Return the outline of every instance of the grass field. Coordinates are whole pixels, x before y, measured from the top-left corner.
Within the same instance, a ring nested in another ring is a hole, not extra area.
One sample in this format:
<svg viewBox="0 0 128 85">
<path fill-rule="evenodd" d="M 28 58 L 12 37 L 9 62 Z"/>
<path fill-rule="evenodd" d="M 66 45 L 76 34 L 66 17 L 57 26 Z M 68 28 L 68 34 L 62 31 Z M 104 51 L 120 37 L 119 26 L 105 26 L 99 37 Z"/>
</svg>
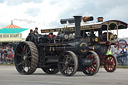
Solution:
<svg viewBox="0 0 128 85">
<path fill-rule="evenodd" d="M 128 68 L 128 65 L 124 66 L 122 65 L 118 65 L 117 68 Z"/>
<path fill-rule="evenodd" d="M 1 65 L 3 65 L 14 66 L 14 64 L 8 64 L 4 63 L 6 64 L 0 64 Z"/>
</svg>

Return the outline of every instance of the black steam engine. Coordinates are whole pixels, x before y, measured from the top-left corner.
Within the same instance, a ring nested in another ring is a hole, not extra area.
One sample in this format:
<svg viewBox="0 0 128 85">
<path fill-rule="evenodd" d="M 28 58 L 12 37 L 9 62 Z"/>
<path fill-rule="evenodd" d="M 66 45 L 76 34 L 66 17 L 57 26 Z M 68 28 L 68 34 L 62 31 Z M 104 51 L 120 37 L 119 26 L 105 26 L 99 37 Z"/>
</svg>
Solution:
<svg viewBox="0 0 128 85">
<path fill-rule="evenodd" d="M 67 22 L 67 20 L 70 24 L 70 22 L 74 22 L 75 24 L 75 33 L 72 31 L 67 29 L 63 30 L 59 30 L 58 35 L 54 37 L 54 40 L 51 36 L 53 35 L 52 32 L 49 39 L 47 35 L 39 35 L 35 36 L 33 35 L 29 35 L 26 40 L 26 41 L 19 43 L 16 49 L 15 54 L 15 58 L 14 56 L 15 61 L 15 65 L 17 70 L 20 74 L 22 74 L 26 75 L 34 73 L 37 68 L 41 68 L 45 73 L 50 74 L 55 74 L 59 72 L 60 71 L 63 75 L 67 76 L 71 76 L 75 74 L 77 70 L 78 71 L 82 71 L 85 74 L 90 76 L 95 74 L 98 72 L 100 64 L 99 57 L 96 52 L 92 51 L 94 50 L 88 50 L 93 47 L 89 45 L 81 36 L 80 23 L 81 25 L 82 17 L 80 16 L 74 16 L 74 18 L 68 19 L 61 19 L 61 23 L 63 24 Z"/>
</svg>

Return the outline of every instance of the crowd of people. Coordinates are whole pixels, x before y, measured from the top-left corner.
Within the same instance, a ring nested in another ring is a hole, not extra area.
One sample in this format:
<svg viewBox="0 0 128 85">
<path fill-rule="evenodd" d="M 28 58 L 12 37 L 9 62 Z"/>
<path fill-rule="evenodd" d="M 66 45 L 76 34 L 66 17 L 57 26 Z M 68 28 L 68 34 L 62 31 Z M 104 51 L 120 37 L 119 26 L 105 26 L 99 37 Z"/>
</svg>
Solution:
<svg viewBox="0 0 128 85">
<path fill-rule="evenodd" d="M 13 47 L 12 47 L 8 45 L 4 46 L 0 46 L 0 64 L 13 64 L 14 62 L 14 52 Z M 38 28 L 36 27 L 34 31 L 31 29 L 29 35 L 31 35 L 35 37 L 39 34 L 38 32 Z M 48 33 L 50 34 L 46 36 L 50 39 L 55 36 L 52 34 L 54 33 Z"/>
<path fill-rule="evenodd" d="M 107 52 L 106 55 L 113 55 L 114 53 L 114 55 L 116 58 L 119 65 L 127 65 L 128 63 L 128 52 L 127 48 L 119 48 L 119 46 L 117 46 L 116 51 L 114 52 L 115 53 L 111 52 L 111 47 L 109 47 Z"/>
<path fill-rule="evenodd" d="M 117 47 L 117 51 L 115 52 L 118 63 L 122 65 L 127 65 L 128 61 L 127 63 L 128 59 L 128 52 L 127 48 L 121 48 Z"/>
<path fill-rule="evenodd" d="M 13 64 L 14 62 L 14 54 L 13 47 L 11 47 L 7 45 L 3 47 L 0 47 L 0 64 Z"/>
</svg>

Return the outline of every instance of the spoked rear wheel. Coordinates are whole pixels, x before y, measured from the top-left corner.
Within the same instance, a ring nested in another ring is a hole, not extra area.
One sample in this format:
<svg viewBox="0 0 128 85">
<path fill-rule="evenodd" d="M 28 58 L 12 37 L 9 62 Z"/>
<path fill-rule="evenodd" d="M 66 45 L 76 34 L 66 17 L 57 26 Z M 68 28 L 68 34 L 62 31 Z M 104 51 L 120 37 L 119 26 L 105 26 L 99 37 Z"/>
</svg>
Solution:
<svg viewBox="0 0 128 85">
<path fill-rule="evenodd" d="M 37 67 L 38 63 L 38 52 L 37 48 L 34 43 L 33 43 L 29 41 L 27 41 L 23 42 L 19 43 L 19 44 L 16 49 L 15 54 L 14 61 L 15 59 L 15 66 L 17 70 L 20 74 L 22 74 L 26 75 L 34 73 Z"/>
<path fill-rule="evenodd" d="M 76 55 L 74 55 L 76 54 L 71 51 L 65 51 L 67 52 L 63 52 L 59 59 L 59 63 L 58 66 L 61 73 L 66 76 L 71 76 L 75 74 L 78 68 L 78 60 Z"/>
<path fill-rule="evenodd" d="M 115 57 L 111 55 L 109 55 L 105 57 L 104 63 L 104 67 L 107 72 L 114 72 L 116 70 L 117 66 L 117 61 Z"/>
<path fill-rule="evenodd" d="M 90 51 L 85 57 L 85 59 L 91 59 L 92 61 L 92 65 L 84 65 L 82 69 L 83 73 L 89 76 L 91 76 L 97 73 L 99 69 L 100 63 L 98 55 L 93 51 Z"/>
<path fill-rule="evenodd" d="M 59 72 L 58 66 L 53 65 L 55 66 L 46 67 L 42 68 L 43 71 L 48 74 L 55 74 Z"/>
</svg>

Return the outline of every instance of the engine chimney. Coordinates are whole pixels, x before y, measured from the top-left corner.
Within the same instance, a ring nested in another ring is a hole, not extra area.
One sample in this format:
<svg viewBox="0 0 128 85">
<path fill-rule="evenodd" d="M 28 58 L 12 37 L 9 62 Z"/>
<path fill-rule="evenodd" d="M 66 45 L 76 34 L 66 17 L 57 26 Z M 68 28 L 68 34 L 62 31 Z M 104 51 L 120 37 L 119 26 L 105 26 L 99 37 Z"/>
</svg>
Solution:
<svg viewBox="0 0 128 85">
<path fill-rule="evenodd" d="M 81 35 L 80 24 L 82 16 L 74 16 L 75 20 L 75 37 L 76 39 L 80 39 L 81 37 Z"/>
<path fill-rule="evenodd" d="M 81 34 L 80 25 L 82 18 L 82 16 L 74 16 L 74 18 L 65 19 L 61 19 L 60 22 L 62 24 L 66 24 L 67 22 L 71 23 L 75 23 L 75 37 L 77 40 L 81 38 Z"/>
</svg>

